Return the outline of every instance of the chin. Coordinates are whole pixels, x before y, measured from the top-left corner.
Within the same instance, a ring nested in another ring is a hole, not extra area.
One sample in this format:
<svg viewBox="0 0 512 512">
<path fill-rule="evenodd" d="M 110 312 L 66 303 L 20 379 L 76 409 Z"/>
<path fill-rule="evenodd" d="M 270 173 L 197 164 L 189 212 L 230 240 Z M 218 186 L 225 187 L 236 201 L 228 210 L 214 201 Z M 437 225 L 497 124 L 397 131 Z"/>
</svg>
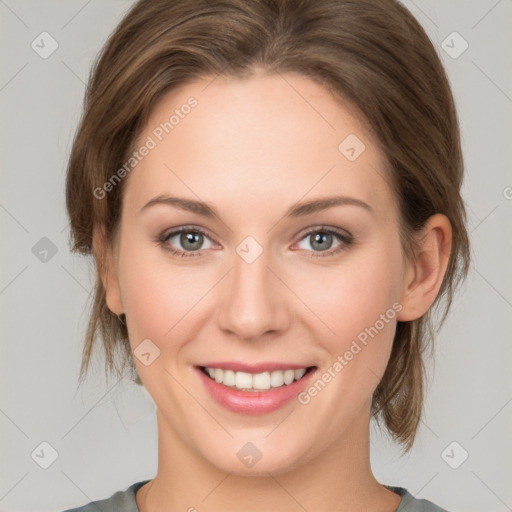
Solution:
<svg viewBox="0 0 512 512">
<path fill-rule="evenodd" d="M 297 468 L 304 459 L 308 450 L 305 446 L 303 451 L 296 443 L 288 447 L 274 444 L 268 440 L 260 442 L 256 441 L 236 441 L 230 440 L 230 447 L 218 442 L 214 451 L 209 450 L 201 455 L 221 471 L 239 476 L 263 477 L 268 478 L 268 473 L 275 475 L 281 474 Z"/>
</svg>

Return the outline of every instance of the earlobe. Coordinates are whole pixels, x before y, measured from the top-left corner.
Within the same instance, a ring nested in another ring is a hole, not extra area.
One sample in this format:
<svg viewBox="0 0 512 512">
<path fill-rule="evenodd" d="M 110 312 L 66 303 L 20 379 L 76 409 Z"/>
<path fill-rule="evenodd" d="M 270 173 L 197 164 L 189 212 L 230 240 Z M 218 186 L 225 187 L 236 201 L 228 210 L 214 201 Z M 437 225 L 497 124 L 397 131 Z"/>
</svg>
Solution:
<svg viewBox="0 0 512 512">
<path fill-rule="evenodd" d="M 397 316 L 397 321 L 410 321 L 418 319 L 426 313 L 435 300 L 439 292 L 446 272 L 450 257 L 452 242 L 452 228 L 449 220 L 444 214 L 436 214 L 429 218 L 425 226 L 417 236 L 417 247 L 414 260 L 407 262 L 407 269 L 405 273 L 404 287 L 401 300 L 402 309 Z"/>
<path fill-rule="evenodd" d="M 114 314 L 119 315 L 125 311 L 122 303 L 118 276 L 116 267 L 114 260 L 113 249 L 108 242 L 103 226 L 95 226 L 93 232 L 93 250 L 96 263 L 98 270 L 105 292 L 105 298 L 107 306 Z"/>
</svg>

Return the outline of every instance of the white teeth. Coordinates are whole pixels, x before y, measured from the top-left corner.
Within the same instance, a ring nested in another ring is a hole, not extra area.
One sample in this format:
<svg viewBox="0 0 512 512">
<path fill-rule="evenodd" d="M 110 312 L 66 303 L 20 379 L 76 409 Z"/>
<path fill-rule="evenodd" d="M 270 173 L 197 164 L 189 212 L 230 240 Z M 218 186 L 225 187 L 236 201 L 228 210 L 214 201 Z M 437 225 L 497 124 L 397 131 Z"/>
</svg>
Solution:
<svg viewBox="0 0 512 512">
<path fill-rule="evenodd" d="M 270 375 L 270 383 L 272 387 L 279 387 L 283 385 L 284 383 L 284 372 L 280 371 L 273 371 Z"/>
<path fill-rule="evenodd" d="M 252 388 L 253 379 L 251 373 L 241 372 L 236 372 L 235 377 L 235 385 L 237 389 Z M 223 380 L 223 384 L 230 386 L 229 382 L 224 382 Z M 225 376 L 228 374 L 229 370 L 225 371 Z"/>
<path fill-rule="evenodd" d="M 231 370 L 225 370 L 218 368 L 206 368 L 207 374 L 218 383 L 221 383 L 227 386 L 242 390 L 252 391 L 267 390 L 289 384 L 303 377 L 307 370 L 305 368 L 294 370 L 290 369 L 285 371 L 279 370 L 271 372 L 266 372 L 255 374 L 244 372 L 235 372 Z"/>
<path fill-rule="evenodd" d="M 227 370 L 224 373 L 222 383 L 223 383 L 227 386 L 231 386 L 235 385 L 236 381 L 235 371 Z"/>
<path fill-rule="evenodd" d="M 270 389 L 271 385 L 270 373 L 269 372 L 266 372 L 262 373 L 256 374 L 252 377 L 253 379 L 253 388 L 255 389 L 262 390 L 266 390 Z"/>
<path fill-rule="evenodd" d="M 294 370 L 286 370 L 284 373 L 284 383 L 287 385 L 291 384 L 294 380 Z"/>
<path fill-rule="evenodd" d="M 306 369 L 299 369 L 294 371 L 294 378 L 295 380 L 299 380 L 306 372 Z"/>
</svg>

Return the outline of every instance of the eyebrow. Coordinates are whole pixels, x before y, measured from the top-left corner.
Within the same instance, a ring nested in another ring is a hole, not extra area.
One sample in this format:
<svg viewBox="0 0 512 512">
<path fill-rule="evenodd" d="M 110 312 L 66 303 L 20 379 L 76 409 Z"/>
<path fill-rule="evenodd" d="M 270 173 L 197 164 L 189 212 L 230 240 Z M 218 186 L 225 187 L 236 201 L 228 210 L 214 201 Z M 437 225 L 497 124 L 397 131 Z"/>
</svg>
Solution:
<svg viewBox="0 0 512 512">
<path fill-rule="evenodd" d="M 294 218 L 308 215 L 334 207 L 347 205 L 358 206 L 373 214 L 375 213 L 372 207 L 364 201 L 356 198 L 345 196 L 330 196 L 328 197 L 321 197 L 293 205 L 285 212 L 284 217 L 290 217 Z M 168 205 L 209 218 L 215 217 L 220 218 L 215 208 L 210 204 L 206 202 L 166 195 L 159 195 L 148 202 L 141 208 L 141 212 L 155 205 Z"/>
</svg>

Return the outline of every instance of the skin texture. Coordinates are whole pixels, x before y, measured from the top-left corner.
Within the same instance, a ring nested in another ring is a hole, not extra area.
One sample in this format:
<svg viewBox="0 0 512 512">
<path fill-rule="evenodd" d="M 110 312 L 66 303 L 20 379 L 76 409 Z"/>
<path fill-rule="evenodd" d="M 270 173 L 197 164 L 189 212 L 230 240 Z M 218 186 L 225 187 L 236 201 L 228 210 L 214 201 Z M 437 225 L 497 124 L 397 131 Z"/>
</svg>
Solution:
<svg viewBox="0 0 512 512">
<path fill-rule="evenodd" d="M 98 227 L 94 235 L 95 252 L 108 263 L 103 276 L 108 306 L 117 315 L 125 312 L 132 350 L 148 337 L 161 353 L 148 367 L 135 358 L 139 375 L 158 408 L 159 461 L 157 476 L 135 495 L 141 512 L 180 510 L 261 512 L 265 511 L 334 510 L 395 511 L 401 498 L 381 485 L 372 474 L 369 457 L 369 429 L 371 397 L 387 365 L 397 321 L 414 320 L 426 312 L 436 297 L 447 265 L 451 242 L 451 229 L 447 217 L 435 214 L 418 236 L 421 243 L 415 262 L 406 260 L 399 241 L 397 201 L 388 183 L 383 155 L 354 111 L 334 100 L 326 89 L 299 74 L 271 75 L 259 72 L 246 80 L 220 77 L 200 79 L 168 94 L 157 106 L 139 138 L 140 143 L 192 96 L 199 102 L 142 160 L 127 178 L 120 228 L 114 248 L 107 246 Z M 275 412 L 252 417 L 228 411 L 212 400 L 193 368 L 205 361 L 285 362 L 318 367 L 318 377 L 346 352 L 357 335 L 374 324 L 395 303 L 401 309 L 306 406 L 294 400 Z M 335 194 L 360 199 L 371 206 L 372 212 L 355 205 L 341 205 L 301 218 L 284 218 L 287 209 L 298 202 Z M 162 245 L 157 240 L 161 234 L 186 225 L 204 229 L 208 235 L 194 257 L 173 256 L 164 247 L 186 250 L 176 235 Z M 220 217 L 208 218 L 163 204 L 141 209 L 148 201 L 162 193 L 212 203 Z M 335 236 L 318 248 L 310 231 L 323 226 L 348 231 L 355 241 L 349 246 Z M 350 134 L 355 134 L 367 147 L 355 161 L 349 161 L 337 147 Z M 253 236 L 264 252 L 249 265 L 235 250 L 247 236 Z M 251 441 L 263 455 L 251 469 L 241 463 L 236 453 Z M 327 257 L 322 255 L 341 246 L 343 250 Z"/>
</svg>

